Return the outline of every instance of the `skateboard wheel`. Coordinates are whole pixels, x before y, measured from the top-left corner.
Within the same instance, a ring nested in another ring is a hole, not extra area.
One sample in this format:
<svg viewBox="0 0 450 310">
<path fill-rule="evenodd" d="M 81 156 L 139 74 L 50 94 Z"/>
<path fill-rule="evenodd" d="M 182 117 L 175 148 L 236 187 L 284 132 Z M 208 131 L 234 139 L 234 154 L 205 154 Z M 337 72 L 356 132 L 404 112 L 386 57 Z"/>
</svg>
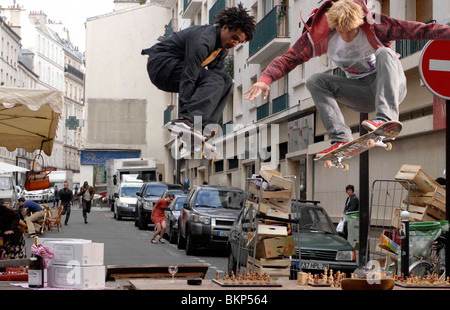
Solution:
<svg viewBox="0 0 450 310">
<path fill-rule="evenodd" d="M 386 151 L 391 151 L 392 149 L 392 143 L 388 142 L 386 144 L 385 150 L 386 148 Z"/>
<path fill-rule="evenodd" d="M 346 162 L 344 165 L 343 163 L 343 168 L 342 168 L 344 172 L 347 172 L 349 170 L 349 166 Z"/>
<path fill-rule="evenodd" d="M 330 160 L 326 160 L 324 164 L 325 168 L 331 168 L 333 166 L 331 161 Z"/>
<path fill-rule="evenodd" d="M 374 147 L 375 146 L 375 142 L 374 139 L 369 139 L 367 142 L 367 146 L 370 148 Z"/>
</svg>

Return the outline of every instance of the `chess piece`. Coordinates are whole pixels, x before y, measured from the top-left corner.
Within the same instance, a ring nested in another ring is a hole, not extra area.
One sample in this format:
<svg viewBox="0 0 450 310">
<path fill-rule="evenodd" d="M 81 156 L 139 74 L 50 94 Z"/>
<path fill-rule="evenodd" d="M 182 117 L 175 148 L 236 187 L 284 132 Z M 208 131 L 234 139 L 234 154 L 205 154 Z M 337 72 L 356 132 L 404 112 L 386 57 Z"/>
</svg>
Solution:
<svg viewBox="0 0 450 310">
<path fill-rule="evenodd" d="M 228 284 L 228 273 L 226 272 L 224 273 L 223 282 L 224 284 Z"/>
<path fill-rule="evenodd" d="M 218 271 L 216 274 L 216 280 L 219 281 L 220 281 L 220 275 Z"/>
</svg>

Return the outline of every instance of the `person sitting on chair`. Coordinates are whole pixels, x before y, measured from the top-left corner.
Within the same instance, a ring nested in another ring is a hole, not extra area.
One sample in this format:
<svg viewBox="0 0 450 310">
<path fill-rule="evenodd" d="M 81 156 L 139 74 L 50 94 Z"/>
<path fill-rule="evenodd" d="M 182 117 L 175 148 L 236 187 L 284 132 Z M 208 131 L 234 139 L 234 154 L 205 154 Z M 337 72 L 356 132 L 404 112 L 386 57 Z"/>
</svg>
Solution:
<svg viewBox="0 0 450 310">
<path fill-rule="evenodd" d="M 42 226 L 39 222 L 44 219 L 45 213 L 45 209 L 35 202 L 31 200 L 27 200 L 23 197 L 20 197 L 18 201 L 19 201 L 19 208 L 22 208 L 22 214 L 25 216 L 28 212 L 30 215 L 26 218 L 26 222 L 28 231 L 28 237 L 32 238 L 38 234 L 35 230 L 39 230 Z"/>
</svg>

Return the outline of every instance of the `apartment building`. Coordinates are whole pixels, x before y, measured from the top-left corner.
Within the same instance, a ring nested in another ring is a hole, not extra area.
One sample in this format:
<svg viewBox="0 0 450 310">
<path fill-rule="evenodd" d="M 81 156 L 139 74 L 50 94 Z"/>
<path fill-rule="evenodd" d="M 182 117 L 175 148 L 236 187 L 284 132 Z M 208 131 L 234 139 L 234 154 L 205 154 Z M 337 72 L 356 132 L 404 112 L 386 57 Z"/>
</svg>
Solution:
<svg viewBox="0 0 450 310">
<path fill-rule="evenodd" d="M 84 72 L 83 56 L 70 41 L 67 30 L 62 23 L 53 22 L 43 11 L 29 11 L 23 6 L 15 5 L 4 8 L 0 7 L 0 15 L 4 16 L 1 23 L 6 25 L 17 42 L 13 49 L 11 38 L 7 39 L 2 30 L 2 53 L 9 64 L 1 66 L 2 70 L 1 74 L 3 85 L 19 87 L 56 90 L 65 94 L 65 105 L 56 136 L 51 157 L 44 155 L 46 166 L 55 169 L 79 171 L 79 151 L 82 141 L 82 128 L 78 126 L 72 130 L 66 126 L 66 120 L 72 117 L 82 122 L 84 115 L 84 107 L 82 101 L 84 94 Z M 19 150 L 14 152 L 0 151 L 0 157 L 5 157 L 9 161 L 27 168 L 35 155 Z M 3 68 L 8 68 L 9 72 L 3 72 Z"/>
<path fill-rule="evenodd" d="M 234 74 L 234 88 L 222 118 L 223 136 L 216 138 L 216 142 L 222 142 L 224 158 L 218 160 L 213 164 L 208 160 L 190 159 L 175 160 L 168 156 L 171 165 L 179 170 L 180 179 L 189 181 L 190 185 L 200 184 L 204 181 L 214 184 L 230 185 L 244 188 L 246 179 L 259 170 L 262 165 L 268 165 L 295 180 L 297 198 L 319 200 L 332 217 L 338 218 L 342 212 L 346 196 L 345 187 L 349 184 L 355 185 L 356 193 L 359 194 L 359 156 L 349 160 L 350 169 L 347 173 L 339 169 L 326 169 L 322 162 L 313 161 L 315 153 L 330 146 L 329 137 L 317 113 L 311 97 L 305 86 L 306 81 L 314 72 L 323 72 L 331 74 L 343 74 L 326 56 L 317 57 L 304 64 L 300 65 L 283 78 L 273 83 L 269 97 L 265 101 L 260 97 L 253 102 L 245 100 L 244 92 L 259 79 L 263 71 L 274 58 L 285 53 L 301 35 L 303 28 L 301 17 L 305 19 L 312 10 L 320 5 L 320 1 L 298 0 L 243 0 L 243 4 L 257 19 L 258 27 L 253 41 L 240 45 L 230 52 L 230 73 Z M 380 148 L 369 150 L 369 184 L 378 179 L 393 179 L 402 164 L 420 164 L 434 178 L 441 177 L 445 168 L 445 129 L 442 125 L 442 101 L 431 94 L 422 83 L 418 68 L 420 52 L 426 42 L 403 40 L 392 45 L 400 55 L 408 84 L 408 93 L 400 108 L 400 120 L 404 125 L 402 133 L 396 140 L 392 151 L 388 152 Z M 370 0 L 366 2 L 372 11 L 383 13 L 398 19 L 450 24 L 450 3 L 446 1 L 415 0 Z M 213 17 L 220 9 L 236 4 L 225 0 L 194 0 L 177 1 L 169 0 L 164 3 L 180 16 L 191 20 L 191 24 L 213 23 Z M 360 114 L 341 106 L 346 123 L 351 126 L 354 137 L 359 137 Z M 176 108 L 170 106 L 164 113 L 164 123 L 176 116 Z M 173 140 L 166 142 L 166 152 L 169 156 Z M 262 134 L 252 135 L 252 130 Z M 267 125 L 267 132 L 260 129 Z M 169 104 L 177 101 L 171 98 Z M 375 117 L 372 112 L 368 118 Z"/>
</svg>

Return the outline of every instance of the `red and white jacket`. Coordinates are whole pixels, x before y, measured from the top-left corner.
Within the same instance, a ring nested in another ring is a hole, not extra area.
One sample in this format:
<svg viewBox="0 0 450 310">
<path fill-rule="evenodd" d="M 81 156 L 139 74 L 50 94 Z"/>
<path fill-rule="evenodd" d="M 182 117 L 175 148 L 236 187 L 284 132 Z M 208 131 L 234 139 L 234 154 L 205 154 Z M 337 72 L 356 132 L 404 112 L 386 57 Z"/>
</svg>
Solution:
<svg viewBox="0 0 450 310">
<path fill-rule="evenodd" d="M 305 25 L 306 30 L 291 48 L 283 55 L 274 59 L 265 70 L 259 80 L 269 85 L 287 74 L 297 66 L 308 61 L 313 57 L 320 56 L 327 53 L 328 47 L 328 42 L 331 32 L 325 14 L 331 6 L 332 3 L 340 0 L 327 0 L 321 7 L 313 11 L 314 17 L 310 27 Z M 363 0 L 354 0 L 361 5 L 365 14 L 364 24 L 359 28 L 365 32 L 370 44 L 375 50 L 381 47 L 391 47 L 392 41 L 405 39 L 414 40 L 450 40 L 450 27 L 443 25 L 433 23 L 427 24 L 414 21 L 406 21 L 395 19 L 383 14 L 371 13 Z"/>
</svg>

